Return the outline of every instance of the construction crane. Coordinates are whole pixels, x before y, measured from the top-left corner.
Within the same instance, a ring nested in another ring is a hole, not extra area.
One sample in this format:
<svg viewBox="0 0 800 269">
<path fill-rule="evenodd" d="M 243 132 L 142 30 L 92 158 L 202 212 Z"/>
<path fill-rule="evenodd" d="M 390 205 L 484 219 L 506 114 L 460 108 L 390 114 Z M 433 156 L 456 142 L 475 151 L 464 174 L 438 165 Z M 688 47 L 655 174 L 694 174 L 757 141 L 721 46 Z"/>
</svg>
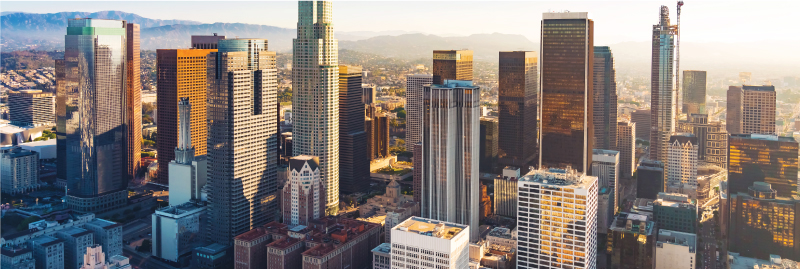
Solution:
<svg viewBox="0 0 800 269">
<path fill-rule="evenodd" d="M 683 113 L 683 89 L 681 88 L 680 77 L 680 30 L 681 32 L 680 23 L 681 6 L 685 5 L 683 1 L 677 1 L 677 15 L 676 34 L 677 38 L 676 43 L 675 70 L 676 68 L 675 83 L 675 88 L 678 93 L 676 97 L 679 101 L 677 107 L 679 113 L 676 113 L 676 117 L 680 117 L 679 115 Z"/>
</svg>

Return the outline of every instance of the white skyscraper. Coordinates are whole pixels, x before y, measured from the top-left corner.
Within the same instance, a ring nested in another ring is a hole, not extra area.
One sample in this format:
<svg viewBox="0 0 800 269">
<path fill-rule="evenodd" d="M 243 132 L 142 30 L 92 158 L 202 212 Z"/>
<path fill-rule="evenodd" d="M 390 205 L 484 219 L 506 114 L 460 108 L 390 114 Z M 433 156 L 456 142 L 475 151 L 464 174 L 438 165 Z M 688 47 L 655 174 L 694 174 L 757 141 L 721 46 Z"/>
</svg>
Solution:
<svg viewBox="0 0 800 269">
<path fill-rule="evenodd" d="M 519 194 L 518 215 L 518 248 L 517 268 L 596 268 L 598 186 L 597 178 L 578 173 L 574 170 L 552 169 L 533 170 L 518 181 Z"/>
<path fill-rule="evenodd" d="M 299 1 L 298 8 L 297 38 L 293 42 L 293 65 L 292 72 L 294 129 L 293 130 L 293 156 L 304 155 L 319 156 L 321 179 L 326 185 L 327 194 L 326 213 L 335 215 L 338 210 L 339 196 L 339 95 L 338 42 L 334 37 L 332 21 L 332 1 Z"/>
<path fill-rule="evenodd" d="M 480 100 L 479 87 L 473 86 L 472 81 L 445 80 L 445 85 L 432 85 L 424 87 L 423 126 L 426 126 L 422 135 L 422 149 L 423 165 L 416 169 L 421 169 L 421 205 L 422 217 L 468 225 L 475 228 L 479 226 L 479 211 L 478 203 L 480 198 L 478 176 L 479 160 Z M 478 229 L 472 229 L 470 236 L 471 243 L 479 239 Z"/>
<path fill-rule="evenodd" d="M 598 149 L 593 149 L 592 175 L 598 178 L 598 188 L 609 188 L 613 199 L 613 208 L 616 209 L 618 205 L 619 190 L 618 186 L 620 166 L 620 154 L 618 151 Z"/>
<path fill-rule="evenodd" d="M 415 145 L 421 141 L 422 123 L 423 91 L 423 86 L 425 85 L 432 84 L 433 76 L 429 74 L 415 74 L 411 75 L 407 75 L 406 99 L 407 127 L 406 145 Z"/>
<path fill-rule="evenodd" d="M 669 143 L 667 149 L 667 162 L 665 162 L 666 180 L 666 184 L 665 189 L 667 193 L 679 193 L 688 195 L 690 199 L 697 199 L 697 192 L 698 184 L 697 180 L 698 162 L 698 150 L 697 137 L 691 134 L 677 134 L 670 137 Z"/>
</svg>

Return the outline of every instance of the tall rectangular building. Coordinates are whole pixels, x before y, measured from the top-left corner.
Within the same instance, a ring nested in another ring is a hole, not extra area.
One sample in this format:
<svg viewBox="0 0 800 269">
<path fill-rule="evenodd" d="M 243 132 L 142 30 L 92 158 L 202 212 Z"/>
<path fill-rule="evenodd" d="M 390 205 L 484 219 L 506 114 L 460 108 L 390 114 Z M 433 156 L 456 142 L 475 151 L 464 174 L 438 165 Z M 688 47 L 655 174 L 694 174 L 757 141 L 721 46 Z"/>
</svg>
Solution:
<svg viewBox="0 0 800 269">
<path fill-rule="evenodd" d="M 503 166 L 513 166 L 520 167 L 523 174 L 527 172 L 537 156 L 538 146 L 538 123 L 537 119 L 538 109 L 538 64 L 536 52 L 530 51 L 500 51 L 499 56 L 498 93 L 498 105 L 500 136 L 498 144 L 499 164 Z"/>
<path fill-rule="evenodd" d="M 598 178 L 598 186 L 600 189 L 609 188 L 613 198 L 612 204 L 614 209 L 618 208 L 619 192 L 620 153 L 618 151 L 598 149 L 594 149 L 593 152 L 592 175 Z"/>
<path fill-rule="evenodd" d="M 364 106 L 362 103 L 362 75 L 361 66 L 339 65 L 339 139 L 340 143 L 339 147 L 340 179 L 339 177 L 340 191 L 344 193 L 354 193 L 356 192 L 367 193 L 369 185 L 367 181 L 369 178 L 369 161 L 367 157 L 367 144 L 363 142 L 367 140 L 367 134 L 364 128 Z"/>
<path fill-rule="evenodd" d="M 540 99 L 541 111 L 541 130 L 539 158 L 539 167 L 571 167 L 582 173 L 588 173 L 592 162 L 592 155 L 594 131 L 592 115 L 594 98 L 593 85 L 594 48 L 593 43 L 593 21 L 589 19 L 587 12 L 568 12 L 564 13 L 543 13 L 543 19 L 541 23 L 541 95 Z"/>
<path fill-rule="evenodd" d="M 128 23 L 126 29 L 127 48 L 126 49 L 126 96 L 127 102 L 126 106 L 127 120 L 127 155 L 128 161 L 127 166 L 128 180 L 133 180 L 137 171 L 141 168 L 142 121 L 141 92 L 142 87 L 141 83 L 140 50 L 140 27 L 138 24 Z"/>
<path fill-rule="evenodd" d="M 325 187 L 320 178 L 319 162 L 319 158 L 315 156 L 302 155 L 293 157 L 289 160 L 289 179 L 284 183 L 282 199 L 284 199 L 282 205 L 283 223 L 290 225 L 309 225 L 309 221 L 317 219 L 324 216 L 325 210 Z"/>
<path fill-rule="evenodd" d="M 730 86 L 727 95 L 727 123 L 728 131 L 732 134 L 776 134 L 776 94 L 774 86 Z"/>
<path fill-rule="evenodd" d="M 593 80 L 594 102 L 593 100 L 594 149 L 598 149 L 617 150 L 616 146 L 617 138 L 617 98 L 614 59 L 610 48 L 606 46 L 596 46 L 594 49 Z"/>
<path fill-rule="evenodd" d="M 648 109 L 643 109 L 639 110 L 631 112 L 631 121 L 636 124 L 636 139 L 639 139 L 649 141 L 650 137 L 650 120 L 651 122 L 650 113 L 651 111 Z"/>
<path fill-rule="evenodd" d="M 327 198 L 326 205 L 328 214 L 334 215 L 338 212 L 339 196 L 339 91 L 338 40 L 334 39 L 332 16 L 332 1 L 300 1 L 298 7 L 297 38 L 293 40 L 293 51 L 292 78 L 293 96 L 293 119 L 294 123 L 293 136 L 293 156 L 305 155 L 318 156 L 320 160 L 321 179 L 326 183 Z"/>
<path fill-rule="evenodd" d="M 521 175 L 520 168 L 512 167 L 504 167 L 503 174 L 494 179 L 494 214 L 513 218 L 517 218 L 518 188 L 518 181 Z"/>
<path fill-rule="evenodd" d="M 664 166 L 662 162 L 653 160 L 643 160 L 637 168 L 636 191 L 636 198 L 642 198 L 655 200 L 659 192 L 664 192 Z"/>
<path fill-rule="evenodd" d="M 13 195 L 18 195 L 30 192 L 40 187 L 39 178 L 39 169 L 40 163 L 39 158 L 40 154 L 37 152 L 23 149 L 18 146 L 11 146 L 13 147 L 0 149 L 0 191 Z"/>
<path fill-rule="evenodd" d="M 747 192 L 754 182 L 765 182 L 771 184 L 772 189 L 776 191 L 778 196 L 787 197 L 798 194 L 798 144 L 793 137 L 780 137 L 772 135 L 748 134 L 731 134 L 729 138 L 728 162 L 728 179 L 729 193 Z"/>
<path fill-rule="evenodd" d="M 698 160 L 697 156 L 698 152 L 697 137 L 691 134 L 672 134 L 667 148 L 668 158 L 665 167 L 666 174 L 665 189 L 667 193 L 679 193 L 688 195 L 692 199 L 697 199 L 697 180 Z"/>
<path fill-rule="evenodd" d="M 414 74 L 406 76 L 406 99 L 407 125 L 406 145 L 414 145 L 420 142 L 423 128 L 422 124 L 423 90 L 423 86 L 433 83 L 433 76 L 428 74 Z"/>
<path fill-rule="evenodd" d="M 433 50 L 433 69 L 432 84 L 443 84 L 445 80 L 467 80 L 471 81 L 473 78 L 473 50 Z"/>
<path fill-rule="evenodd" d="M 657 261 L 655 258 L 656 250 L 656 238 L 657 234 L 656 222 L 646 215 L 642 215 L 631 213 L 619 213 L 613 221 L 607 232 L 607 238 L 606 251 L 609 255 L 609 268 L 655 268 Z"/>
<path fill-rule="evenodd" d="M 519 195 L 517 224 L 518 240 L 517 268 L 595 268 L 596 266 L 598 186 L 597 178 L 576 171 L 550 168 L 534 170 L 518 180 Z"/>
<path fill-rule="evenodd" d="M 728 134 L 724 125 L 720 122 L 708 122 L 708 114 L 689 114 L 687 120 L 678 122 L 678 132 L 692 133 L 697 137 L 698 151 L 698 160 L 702 160 L 716 165 L 722 168 L 727 168 L 727 150 Z"/>
<path fill-rule="evenodd" d="M 210 213 L 209 228 L 212 242 L 229 245 L 233 243 L 233 237 L 246 231 L 274 220 L 278 211 L 276 196 L 277 192 L 277 123 L 277 74 L 275 52 L 267 51 L 266 39 L 224 39 L 218 43 L 218 52 L 212 52 L 208 59 L 208 135 L 207 146 L 208 174 Z"/>
<path fill-rule="evenodd" d="M 12 124 L 22 126 L 35 126 L 55 123 L 55 96 L 51 93 L 42 92 L 41 90 L 23 90 L 19 91 L 8 91 L 8 104 L 9 119 Z"/>
<path fill-rule="evenodd" d="M 661 6 L 660 11 L 660 19 L 658 24 L 653 26 L 652 38 L 651 87 L 651 115 L 650 150 L 650 158 L 658 161 L 666 162 L 667 154 L 666 149 L 668 145 L 671 134 L 675 131 L 676 117 L 676 90 L 674 87 L 675 68 L 674 70 L 675 38 L 678 30 L 676 25 L 670 25 L 669 10 L 667 6 Z"/>
<path fill-rule="evenodd" d="M 635 155 L 636 147 L 635 145 L 636 139 L 637 124 L 626 120 L 617 122 L 617 149 L 620 153 L 620 179 L 632 178 L 636 163 Z"/>
<path fill-rule="evenodd" d="M 422 217 L 477 227 L 479 222 L 478 202 L 480 198 L 479 191 L 479 133 L 480 97 L 479 88 L 473 85 L 471 81 L 447 80 L 444 85 L 436 84 L 424 86 L 423 126 L 427 126 L 422 135 L 422 155 L 424 162 L 422 166 L 414 169 L 422 169 L 422 178 L 421 187 L 422 191 L 421 204 Z M 478 241 L 478 228 L 470 232 L 470 241 Z"/>
<path fill-rule="evenodd" d="M 364 122 L 364 129 L 366 133 L 366 137 L 367 157 L 370 162 L 379 159 L 389 157 L 389 128 L 390 124 L 387 114 L 380 112 L 380 108 L 375 104 L 371 104 L 366 107 L 366 118 Z"/>
<path fill-rule="evenodd" d="M 65 40 L 65 59 L 56 71 L 59 78 L 57 90 L 57 127 L 58 159 L 64 159 L 58 166 L 59 174 L 68 182 L 67 204 L 73 211 L 99 213 L 109 211 L 125 205 L 127 200 L 129 117 L 141 115 L 129 115 L 126 80 L 127 22 L 117 20 L 84 19 L 69 19 Z"/>
<path fill-rule="evenodd" d="M 158 141 L 157 145 L 158 157 L 160 161 L 159 172 L 157 181 L 163 184 L 169 184 L 169 162 L 175 159 L 174 149 L 178 146 L 178 129 L 179 123 L 178 102 L 183 98 L 187 98 L 191 104 L 191 115 L 190 124 L 191 136 L 196 156 L 203 156 L 207 154 L 207 88 L 207 58 L 209 54 L 216 51 L 216 49 L 158 49 L 156 53 L 157 79 L 156 123 L 158 132 Z"/>
<path fill-rule="evenodd" d="M 706 71 L 688 70 L 683 70 L 683 80 L 682 84 L 683 88 L 682 93 L 682 114 L 686 114 L 689 115 L 695 113 L 706 113 L 706 89 L 707 85 L 706 78 Z"/>
<path fill-rule="evenodd" d="M 499 136 L 498 121 L 497 117 L 485 116 L 487 117 L 480 117 L 480 172 L 489 173 L 493 172 L 497 163 L 498 153 L 498 140 Z"/>
</svg>

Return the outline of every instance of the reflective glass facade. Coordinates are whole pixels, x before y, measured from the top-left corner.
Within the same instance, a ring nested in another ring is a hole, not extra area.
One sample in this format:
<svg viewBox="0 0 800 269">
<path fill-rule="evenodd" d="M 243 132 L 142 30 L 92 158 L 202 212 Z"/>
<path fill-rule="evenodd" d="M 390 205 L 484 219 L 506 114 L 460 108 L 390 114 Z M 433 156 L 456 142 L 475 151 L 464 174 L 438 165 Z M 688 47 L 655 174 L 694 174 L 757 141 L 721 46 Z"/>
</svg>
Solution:
<svg viewBox="0 0 800 269">
<path fill-rule="evenodd" d="M 433 84 L 443 84 L 445 80 L 473 80 L 473 51 L 469 50 L 435 50 L 433 53 Z"/>
<path fill-rule="evenodd" d="M 683 73 L 683 80 L 682 85 L 683 89 L 682 94 L 682 114 L 702 113 L 706 113 L 705 109 L 706 105 L 706 71 L 686 70 Z"/>
<path fill-rule="evenodd" d="M 537 119 L 538 109 L 537 104 L 538 100 L 538 62 L 535 52 L 529 51 L 514 51 L 504 52 L 500 51 L 499 55 L 498 102 L 498 123 L 500 128 L 498 146 L 498 154 L 500 166 L 511 166 L 520 167 L 523 173 L 527 173 L 530 166 L 535 166 L 534 160 L 538 155 L 538 123 Z"/>
<path fill-rule="evenodd" d="M 742 256 L 753 257 L 767 260 L 771 254 L 779 255 L 783 258 L 794 260 L 800 259 L 800 247 L 798 243 L 800 239 L 800 223 L 798 219 L 800 215 L 800 201 L 797 196 L 789 197 L 776 197 L 774 189 L 770 189 L 767 184 L 757 184 L 748 188 L 747 192 L 731 193 L 730 198 L 729 251 L 740 253 Z"/>
<path fill-rule="evenodd" d="M 65 161 L 59 163 L 59 173 L 68 181 L 68 204 L 75 210 L 85 212 L 103 212 L 125 204 L 127 196 L 125 190 L 127 186 L 128 144 L 128 102 L 126 90 L 126 25 L 125 21 L 88 19 L 70 19 L 68 25 L 65 40 L 65 60 L 58 67 L 57 108 L 58 158 Z"/>
<path fill-rule="evenodd" d="M 358 192 L 367 193 L 369 185 L 369 163 L 367 149 L 367 134 L 364 127 L 365 123 L 365 106 L 362 102 L 362 70 L 360 66 L 339 65 L 339 124 L 340 128 L 339 133 L 340 146 L 339 150 L 340 174 L 340 190 L 345 193 L 351 193 Z"/>
<path fill-rule="evenodd" d="M 570 166 L 580 172 L 588 172 L 592 161 L 593 138 L 594 132 L 592 119 L 593 99 L 592 71 L 594 58 L 593 45 L 593 21 L 588 18 L 587 13 L 544 13 L 551 16 L 550 20 L 546 15 L 542 22 L 541 57 L 541 133 L 540 167 L 564 167 Z M 563 14 L 574 14 L 569 16 Z"/>
<path fill-rule="evenodd" d="M 666 162 L 669 139 L 671 135 L 675 130 L 676 110 L 675 112 L 676 100 L 676 93 L 673 87 L 674 81 L 674 55 L 675 49 L 674 42 L 677 26 L 670 25 L 669 12 L 667 6 L 661 6 L 659 24 L 653 26 L 652 45 L 651 74 L 651 105 L 650 158 L 664 162 Z"/>
<path fill-rule="evenodd" d="M 765 135 L 759 135 L 731 134 L 729 138 L 728 165 L 729 174 L 728 181 L 730 193 L 745 192 L 756 182 L 765 182 L 771 184 L 773 189 L 777 191 L 777 196 L 788 197 L 798 194 L 797 190 L 798 184 L 797 178 L 798 174 L 798 143 L 791 137 L 781 137 Z"/>
<path fill-rule="evenodd" d="M 605 46 L 596 46 L 594 50 L 593 87 L 594 95 L 593 109 L 594 139 L 594 149 L 598 149 L 617 150 L 617 95 L 615 75 L 615 68 L 613 55 L 609 47 Z"/>
</svg>

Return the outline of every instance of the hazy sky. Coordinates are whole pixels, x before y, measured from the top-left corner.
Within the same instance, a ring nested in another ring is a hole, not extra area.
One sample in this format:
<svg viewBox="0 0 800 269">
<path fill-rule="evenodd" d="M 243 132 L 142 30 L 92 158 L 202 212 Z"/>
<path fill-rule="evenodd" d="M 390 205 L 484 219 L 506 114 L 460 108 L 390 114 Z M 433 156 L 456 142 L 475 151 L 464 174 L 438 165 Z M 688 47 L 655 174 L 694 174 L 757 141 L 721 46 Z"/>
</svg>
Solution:
<svg viewBox="0 0 800 269">
<path fill-rule="evenodd" d="M 599 45 L 630 41 L 649 41 L 653 24 L 657 22 L 660 5 L 668 5 L 674 22 L 676 1 L 585 1 L 473 2 L 371 1 L 334 1 L 334 26 L 337 31 L 376 31 L 399 30 L 420 32 L 442 35 L 464 35 L 495 32 L 524 35 L 537 43 L 542 12 L 567 10 L 575 12 L 586 11 L 595 22 L 595 44 Z M 796 27 L 796 13 L 800 8 L 800 1 L 698 1 L 686 0 L 682 13 L 682 41 L 693 42 L 710 42 L 775 41 L 800 40 L 800 28 Z M 137 14 L 147 18 L 193 20 L 205 23 L 224 22 L 237 22 L 295 28 L 297 17 L 297 2 L 252 2 L 191 1 L 179 2 L 137 2 L 117 1 L 89 2 L 67 1 L 63 2 L 3 1 L 0 11 L 18 11 L 34 13 L 52 13 L 64 11 L 79 11 L 92 12 L 108 10 L 118 10 Z"/>
</svg>

